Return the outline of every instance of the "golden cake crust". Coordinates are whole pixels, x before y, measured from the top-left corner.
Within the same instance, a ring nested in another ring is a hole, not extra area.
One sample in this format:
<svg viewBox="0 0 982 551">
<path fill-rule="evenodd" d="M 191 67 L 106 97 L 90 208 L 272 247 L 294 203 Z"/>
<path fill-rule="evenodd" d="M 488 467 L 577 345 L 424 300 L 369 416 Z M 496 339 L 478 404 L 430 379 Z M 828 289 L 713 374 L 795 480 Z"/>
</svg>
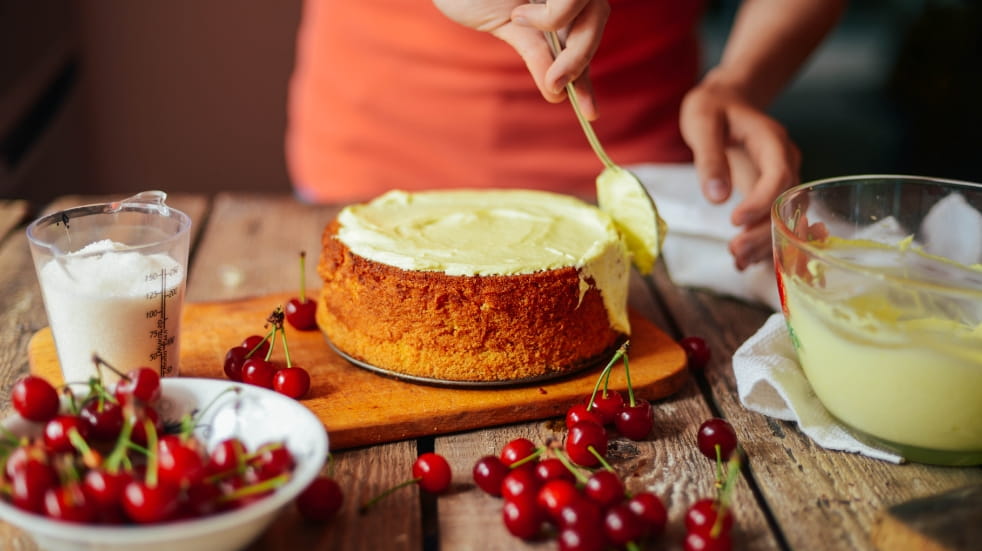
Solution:
<svg viewBox="0 0 982 551">
<path fill-rule="evenodd" d="M 336 219 L 324 229 L 318 272 L 323 281 L 317 308 L 317 322 L 333 345 L 349 356 L 383 370 L 404 375 L 445 381 L 500 382 L 558 375 L 573 372 L 595 361 L 617 344 L 622 334 L 612 329 L 600 292 L 588 278 L 589 287 L 581 297 L 581 278 L 576 268 L 569 267 L 527 274 L 500 276 L 453 276 L 438 272 L 407 270 L 363 258 L 353 252 L 336 237 L 340 226 Z"/>
</svg>

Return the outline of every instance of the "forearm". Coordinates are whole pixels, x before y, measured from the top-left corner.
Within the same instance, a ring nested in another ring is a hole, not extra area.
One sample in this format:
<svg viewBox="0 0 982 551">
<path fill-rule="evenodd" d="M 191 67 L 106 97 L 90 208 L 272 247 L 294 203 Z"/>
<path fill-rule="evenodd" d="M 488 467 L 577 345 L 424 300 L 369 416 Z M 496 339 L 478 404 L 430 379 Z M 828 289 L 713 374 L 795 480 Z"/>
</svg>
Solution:
<svg viewBox="0 0 982 551">
<path fill-rule="evenodd" d="M 736 18 L 719 65 L 708 73 L 703 82 L 709 86 L 718 85 L 737 90 L 745 100 L 761 108 L 769 104 L 792 78 L 807 58 L 838 21 L 846 5 L 846 0 L 744 0 Z"/>
</svg>

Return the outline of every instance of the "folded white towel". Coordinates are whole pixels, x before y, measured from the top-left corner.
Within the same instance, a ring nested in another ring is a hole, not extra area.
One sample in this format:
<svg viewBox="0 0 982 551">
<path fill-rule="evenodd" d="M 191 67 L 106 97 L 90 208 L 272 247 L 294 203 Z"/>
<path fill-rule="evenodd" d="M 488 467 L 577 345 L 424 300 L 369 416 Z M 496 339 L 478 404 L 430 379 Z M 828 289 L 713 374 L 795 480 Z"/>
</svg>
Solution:
<svg viewBox="0 0 982 551">
<path fill-rule="evenodd" d="M 696 172 L 692 164 L 653 165 L 647 164 L 628 167 L 642 183 L 655 200 L 658 210 L 668 227 L 662 253 L 667 272 L 674 283 L 681 286 L 709 289 L 717 293 L 767 305 L 776 310 L 780 308 L 772 262 L 764 262 L 753 265 L 742 271 L 736 269 L 727 245 L 740 229 L 730 224 L 730 214 L 741 197 L 736 193 L 725 203 L 717 205 L 708 202 L 702 195 Z"/>
<path fill-rule="evenodd" d="M 797 355 L 791 342 L 783 314 L 777 313 L 772 315 L 756 333 L 738 348 L 733 357 L 733 366 L 739 396 L 742 404 L 749 409 L 779 419 L 796 422 L 801 430 L 823 448 L 857 453 L 895 463 L 903 462 L 902 457 L 890 451 L 867 445 L 850 434 L 823 406 L 813 391 L 798 362 Z"/>
</svg>

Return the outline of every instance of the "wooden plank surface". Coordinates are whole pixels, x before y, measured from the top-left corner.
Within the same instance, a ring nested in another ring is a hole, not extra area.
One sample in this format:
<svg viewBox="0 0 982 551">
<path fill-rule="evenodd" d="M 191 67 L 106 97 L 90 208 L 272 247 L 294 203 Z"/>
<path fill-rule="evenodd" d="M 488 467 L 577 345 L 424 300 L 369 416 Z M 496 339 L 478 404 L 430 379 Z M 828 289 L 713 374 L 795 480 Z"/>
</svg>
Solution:
<svg viewBox="0 0 982 551">
<path fill-rule="evenodd" d="M 699 377 L 714 407 L 731 422 L 748 454 L 749 473 L 782 530 L 781 536 L 790 549 L 838 551 L 842 549 L 873 550 L 870 531 L 876 517 L 883 509 L 894 503 L 982 481 L 982 469 L 939 467 L 916 464 L 897 465 L 855 454 L 827 450 L 816 445 L 792 423 L 773 419 L 746 409 L 739 401 L 732 366 L 732 354 L 747 339 L 755 333 L 771 313 L 769 309 L 700 290 L 677 288 L 663 269 L 654 278 L 658 292 L 678 326 L 681 335 L 696 335 L 705 338 L 713 353 L 711 364 Z"/>
<path fill-rule="evenodd" d="M 602 364 L 567 377 L 520 386 L 501 388 L 463 389 L 416 384 L 383 376 L 354 366 L 331 349 L 319 331 L 296 331 L 284 324 L 292 362 L 305 368 L 310 373 L 312 386 L 303 403 L 320 418 L 330 432 L 333 450 L 557 416 L 592 392 Z M 226 351 L 251 334 L 265 334 L 264 322 L 275 308 L 285 304 L 297 292 L 288 292 L 237 300 L 185 304 L 181 329 L 180 376 L 224 379 L 223 361 Z M 685 381 L 686 357 L 680 346 L 640 314 L 631 311 L 632 339 L 629 353 L 632 383 L 638 397 L 650 400 L 666 397 L 678 390 Z M 50 328 L 44 328 L 31 339 L 29 351 L 32 372 L 61 385 L 63 381 Z M 612 371 L 609 383 L 612 389 L 623 392 L 627 390 L 625 371 L 621 368 Z M 276 341 L 271 359 L 285 366 L 282 345 Z"/>
<path fill-rule="evenodd" d="M 661 497 L 668 511 L 667 531 L 653 545 L 654 549 L 669 551 L 681 550 L 684 537 L 684 516 L 688 507 L 697 500 L 714 495 L 713 464 L 698 452 L 694 437 L 701 423 L 714 415 L 703 398 L 695 378 L 690 376 L 681 390 L 670 397 L 653 402 L 655 423 L 651 433 L 645 441 L 635 442 L 619 437 L 612 440 L 608 453 L 611 464 L 623 478 L 629 491 L 651 491 Z M 486 431 L 465 433 L 436 439 L 435 449 L 446 456 L 454 471 L 454 492 L 438 501 L 439 540 L 443 549 L 496 550 L 554 549 L 555 542 L 524 542 L 511 536 L 500 522 L 502 501 L 487 495 L 475 486 L 470 473 L 476 460 L 484 455 L 499 453 L 502 446 L 513 438 L 524 437 L 541 444 L 551 441 L 561 442 L 565 434 L 560 417 L 547 422 L 519 424 Z M 774 538 L 764 510 L 746 481 L 741 480 L 734 492 L 735 514 L 737 529 L 734 533 L 734 548 L 749 551 L 780 549 L 778 541 Z M 630 306 L 663 328 L 673 327 L 648 289 L 650 281 L 633 273 Z M 474 533 L 481 533 L 481 539 L 475 540 Z"/>
</svg>

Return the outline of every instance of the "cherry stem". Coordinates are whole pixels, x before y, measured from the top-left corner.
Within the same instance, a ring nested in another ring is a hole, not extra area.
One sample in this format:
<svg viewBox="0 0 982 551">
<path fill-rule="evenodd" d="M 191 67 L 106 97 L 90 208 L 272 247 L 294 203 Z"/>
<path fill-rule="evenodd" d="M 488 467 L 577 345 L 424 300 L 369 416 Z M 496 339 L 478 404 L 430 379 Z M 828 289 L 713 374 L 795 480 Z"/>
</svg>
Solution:
<svg viewBox="0 0 982 551">
<path fill-rule="evenodd" d="M 305 294 L 305 261 L 306 255 L 305 251 L 300 251 L 300 293 L 299 298 L 301 303 L 305 303 L 307 302 Z"/>
<path fill-rule="evenodd" d="M 290 480 L 290 473 L 284 473 L 277 476 L 254 484 L 241 487 L 218 498 L 218 502 L 225 502 L 235 500 L 241 498 L 263 493 L 270 490 L 275 490 Z"/>
<path fill-rule="evenodd" d="M 513 469 L 530 462 L 534 461 L 544 452 L 545 448 L 543 447 L 538 447 L 535 451 L 527 456 L 520 459 L 510 464 L 509 468 Z"/>
<path fill-rule="evenodd" d="M 98 468 L 102 462 L 102 458 L 99 453 L 91 449 L 86 441 L 75 427 L 71 427 L 68 432 L 68 437 L 73 446 L 81 453 L 83 464 L 90 469 Z"/>
<path fill-rule="evenodd" d="M 133 425 L 129 415 L 124 415 L 124 422 L 121 431 L 113 448 L 110 453 L 106 458 L 103 465 L 108 473 L 116 474 L 119 470 L 120 466 L 127 458 L 126 452 L 129 448 Z"/>
<path fill-rule="evenodd" d="M 182 440 L 186 440 L 187 436 L 192 432 L 197 425 L 196 419 L 200 419 L 209 409 L 213 407 L 224 394 L 232 392 L 237 395 L 241 395 L 241 388 L 237 386 L 230 386 L 215 395 L 202 409 L 187 413 L 181 419 L 181 433 Z M 236 406 L 239 404 L 236 401 Z"/>
<path fill-rule="evenodd" d="M 292 367 L 292 363 L 287 342 L 286 334 L 284 330 L 280 329 L 280 333 L 281 341 L 283 346 L 285 359 L 287 368 Z"/>
<path fill-rule="evenodd" d="M 602 454 L 597 451 L 594 446 L 590 445 L 587 448 L 590 453 L 596 457 L 601 464 L 604 469 L 611 472 L 616 472 L 613 468 L 605 459 Z"/>
<path fill-rule="evenodd" d="M 148 456 L 145 480 L 146 485 L 151 488 L 156 488 L 158 481 L 158 455 L 157 451 L 158 443 L 157 431 L 152 420 L 148 419 L 144 421 L 144 425 L 146 432 Z"/>
<path fill-rule="evenodd" d="M 592 409 L 595 398 L 600 386 L 602 380 L 604 384 L 603 396 L 606 397 L 607 393 L 607 385 L 612 367 L 626 352 L 626 348 L 629 341 L 625 341 L 618 349 L 608 363 L 601 372 L 598 378 L 586 408 L 588 411 Z"/>
<path fill-rule="evenodd" d="M 283 333 L 285 315 L 282 306 L 278 305 L 267 319 L 268 323 L 273 326 L 271 337 L 269 350 L 267 352 L 265 360 L 269 361 L 272 356 L 275 342 L 275 337 L 277 332 Z"/>
<path fill-rule="evenodd" d="M 101 373 L 100 366 L 104 366 L 110 370 L 115 374 L 120 377 L 126 380 L 130 380 L 130 378 L 124 373 L 114 367 L 97 354 L 93 354 L 92 361 L 96 364 L 98 376 L 101 382 Z"/>
<path fill-rule="evenodd" d="M 565 453 L 558 449 L 554 450 L 557 457 L 563 464 L 574 476 L 581 484 L 585 484 L 590 478 L 584 474 L 581 469 L 577 468 L 568 458 Z"/>
<path fill-rule="evenodd" d="M 265 343 L 275 337 L 276 329 L 274 325 L 274 328 L 267 332 L 263 339 L 259 342 L 251 349 L 247 353 L 245 357 L 246 359 L 251 358 L 254 353 Z M 272 349 L 272 342 L 270 347 Z"/>
<path fill-rule="evenodd" d="M 630 375 L 628 354 L 627 356 L 626 352 L 623 357 L 623 362 L 625 370 L 625 374 L 629 398 L 629 407 L 636 407 L 636 401 L 632 383 Z M 627 343 L 624 344 L 627 346 Z"/>
<path fill-rule="evenodd" d="M 718 537 L 722 530 L 725 513 L 729 508 L 730 500 L 737 476 L 741 468 L 742 462 L 742 449 L 737 447 L 731 455 L 727 462 L 727 471 L 725 480 L 717 496 L 717 513 L 715 521 L 710 532 L 710 536 L 714 539 Z"/>
<path fill-rule="evenodd" d="M 368 510 L 370 508 L 387 496 L 402 488 L 418 483 L 423 477 L 418 477 L 416 478 L 412 478 L 391 487 L 360 506 L 358 510 L 358 514 L 365 514 Z"/>
</svg>

